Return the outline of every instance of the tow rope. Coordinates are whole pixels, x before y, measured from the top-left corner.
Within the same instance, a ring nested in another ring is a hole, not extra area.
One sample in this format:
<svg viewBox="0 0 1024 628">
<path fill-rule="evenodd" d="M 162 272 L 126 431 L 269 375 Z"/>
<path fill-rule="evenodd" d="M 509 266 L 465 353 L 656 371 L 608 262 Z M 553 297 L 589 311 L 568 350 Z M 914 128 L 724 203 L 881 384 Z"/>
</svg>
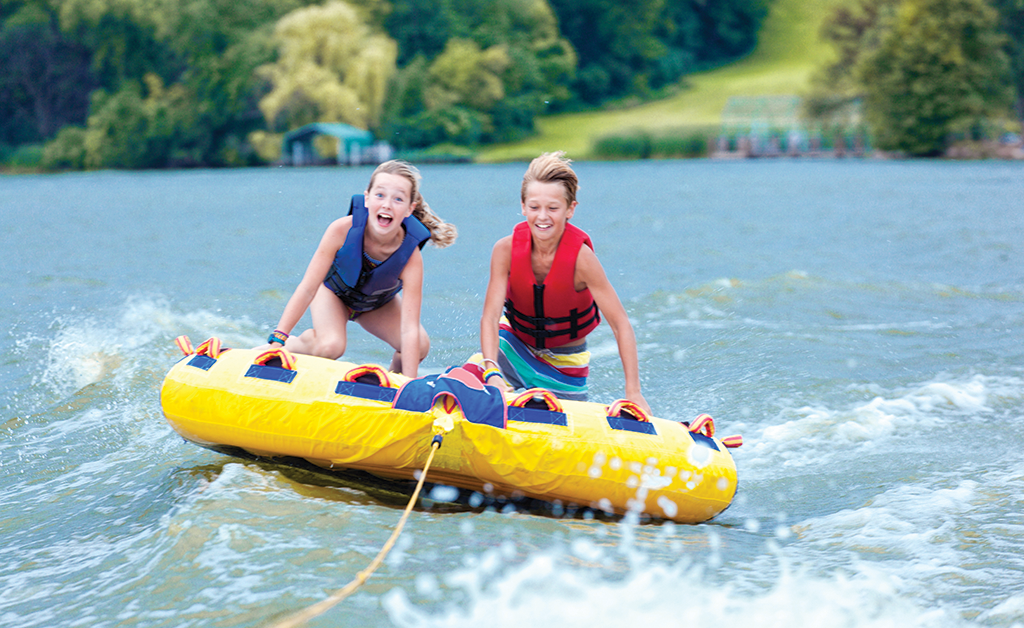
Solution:
<svg viewBox="0 0 1024 628">
<path fill-rule="evenodd" d="M 429 454 L 410 500 L 399 522 L 388 540 L 373 561 L 349 583 L 323 600 L 310 606 L 273 625 L 272 628 L 294 628 L 322 614 L 345 599 L 359 588 L 373 573 L 377 569 L 396 542 L 416 501 L 424 483 L 428 471 L 435 453 L 442 443 L 443 434 L 435 434 Z"/>
</svg>

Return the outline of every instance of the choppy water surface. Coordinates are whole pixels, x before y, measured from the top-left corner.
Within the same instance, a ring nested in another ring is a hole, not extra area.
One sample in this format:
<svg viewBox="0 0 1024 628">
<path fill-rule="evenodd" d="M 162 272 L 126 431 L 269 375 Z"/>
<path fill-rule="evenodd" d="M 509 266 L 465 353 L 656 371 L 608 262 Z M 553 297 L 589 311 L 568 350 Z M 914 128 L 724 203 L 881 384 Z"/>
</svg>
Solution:
<svg viewBox="0 0 1024 628">
<path fill-rule="evenodd" d="M 637 329 L 644 392 L 659 416 L 680 421 L 708 411 L 724 434 L 742 433 L 747 444 L 734 452 L 741 484 L 735 503 L 713 522 L 696 526 L 610 521 L 448 505 L 440 492 L 413 513 L 396 550 L 360 591 L 311 626 L 619 625 L 638 620 L 654 625 L 829 626 L 1021 626 L 1024 621 L 1024 191 L 1021 164 L 881 162 L 578 163 L 583 186 L 575 222 L 588 232 Z M 231 458 L 183 442 L 162 419 L 158 394 L 163 375 L 178 355 L 172 338 L 220 336 L 228 346 L 256 346 L 273 326 L 327 224 L 347 209 L 347 198 L 367 185 L 368 169 L 261 170 L 0 177 L 0 309 L 5 323 L 0 355 L 0 626 L 258 626 L 282 618 L 345 584 L 370 562 L 397 522 L 409 494 L 365 480 Z M 424 322 L 434 342 L 424 370 L 439 371 L 474 352 L 490 246 L 516 223 L 522 165 L 424 167 L 426 200 L 462 233 L 449 250 L 427 249 Z M 593 334 L 592 399 L 609 403 L 623 391 L 614 339 L 605 324 Z M 354 330 L 347 358 L 361 362 L 388 360 L 382 343 Z"/>
</svg>

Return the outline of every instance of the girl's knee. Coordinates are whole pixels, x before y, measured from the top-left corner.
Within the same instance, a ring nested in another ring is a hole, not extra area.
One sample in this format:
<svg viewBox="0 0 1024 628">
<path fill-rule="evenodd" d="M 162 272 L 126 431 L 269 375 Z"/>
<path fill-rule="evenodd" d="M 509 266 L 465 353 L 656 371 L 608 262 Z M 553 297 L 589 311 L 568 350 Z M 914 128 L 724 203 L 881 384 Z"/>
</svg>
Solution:
<svg viewBox="0 0 1024 628">
<path fill-rule="evenodd" d="M 317 354 L 321 357 L 332 359 L 338 359 L 343 355 L 346 349 L 346 339 L 337 337 L 326 338 L 322 337 L 318 339 Z"/>
<path fill-rule="evenodd" d="M 428 355 L 430 348 L 430 341 L 429 337 L 425 331 L 421 329 L 420 340 L 420 357 L 421 361 Z"/>
</svg>

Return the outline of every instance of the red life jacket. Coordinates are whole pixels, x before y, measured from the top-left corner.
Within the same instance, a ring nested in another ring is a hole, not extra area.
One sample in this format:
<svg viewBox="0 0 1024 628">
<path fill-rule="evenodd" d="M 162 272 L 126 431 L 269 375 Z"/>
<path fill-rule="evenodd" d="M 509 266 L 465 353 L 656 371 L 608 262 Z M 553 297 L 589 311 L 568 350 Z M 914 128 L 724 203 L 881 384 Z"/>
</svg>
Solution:
<svg viewBox="0 0 1024 628">
<path fill-rule="evenodd" d="M 564 345 L 591 332 L 600 322 L 599 311 L 589 289 L 576 291 L 574 278 L 576 262 L 581 246 L 586 245 L 593 249 L 589 236 L 579 228 L 567 223 L 549 272 L 542 284 L 536 284 L 531 262 L 532 240 L 528 223 L 520 222 L 514 229 L 511 251 L 510 271 L 505 306 L 505 314 L 513 333 L 525 343 L 536 348 L 549 348 Z"/>
</svg>

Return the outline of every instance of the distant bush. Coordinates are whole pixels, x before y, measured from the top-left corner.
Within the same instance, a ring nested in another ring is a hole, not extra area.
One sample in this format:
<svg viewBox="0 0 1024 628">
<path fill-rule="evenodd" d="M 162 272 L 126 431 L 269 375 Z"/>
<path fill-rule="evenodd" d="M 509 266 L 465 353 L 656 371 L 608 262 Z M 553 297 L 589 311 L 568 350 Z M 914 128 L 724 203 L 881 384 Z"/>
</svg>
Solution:
<svg viewBox="0 0 1024 628">
<path fill-rule="evenodd" d="M 43 146 L 40 144 L 24 144 L 16 147 L 6 147 L 0 151 L 0 165 L 14 169 L 38 169 L 43 159 Z"/>
<path fill-rule="evenodd" d="M 49 170 L 79 170 L 84 169 L 86 156 L 85 142 L 86 132 L 84 128 L 76 126 L 67 126 L 62 129 L 53 140 L 46 145 L 42 158 L 44 167 Z"/>
<path fill-rule="evenodd" d="M 603 136 L 596 140 L 593 149 L 594 157 L 602 159 L 651 159 L 694 158 L 707 156 L 709 140 L 717 135 L 717 128 L 692 127 L 692 128 L 673 129 L 656 132 L 637 130 Z"/>
<path fill-rule="evenodd" d="M 634 131 L 626 134 L 608 135 L 600 137 L 595 141 L 593 153 L 597 158 L 612 159 L 648 159 L 651 155 L 651 136 L 646 131 Z"/>
<path fill-rule="evenodd" d="M 668 134 L 653 138 L 651 155 L 655 158 L 694 158 L 707 156 L 709 139 L 717 135 L 713 129 L 702 130 L 691 130 L 677 134 Z"/>
</svg>

